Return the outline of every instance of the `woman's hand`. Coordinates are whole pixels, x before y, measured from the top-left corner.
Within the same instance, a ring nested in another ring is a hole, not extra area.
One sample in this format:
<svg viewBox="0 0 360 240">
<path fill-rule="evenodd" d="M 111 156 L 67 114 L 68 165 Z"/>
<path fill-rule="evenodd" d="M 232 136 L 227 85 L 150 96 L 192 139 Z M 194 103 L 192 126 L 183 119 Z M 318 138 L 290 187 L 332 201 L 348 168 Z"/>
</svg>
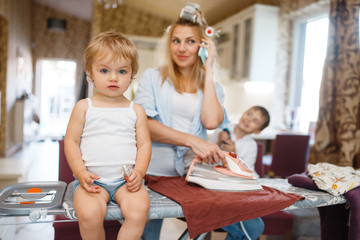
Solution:
<svg viewBox="0 0 360 240">
<path fill-rule="evenodd" d="M 211 39 L 206 36 L 201 40 L 202 42 L 200 45 L 200 47 L 204 47 L 208 52 L 208 56 L 206 61 L 205 64 L 204 68 L 207 70 L 208 69 L 212 69 L 213 67 L 215 57 L 216 53 L 216 49 L 215 44 Z"/>
<path fill-rule="evenodd" d="M 190 146 L 190 147 L 194 154 L 198 156 L 204 163 L 208 163 L 212 164 L 215 163 L 219 163 L 221 160 L 224 166 L 225 159 L 225 156 L 221 150 L 220 149 L 218 145 L 210 143 L 202 139 L 195 136 L 193 136 Z"/>
<path fill-rule="evenodd" d="M 95 174 L 92 173 L 87 171 L 88 170 L 83 170 L 76 175 L 76 177 L 80 183 L 80 184 L 87 192 L 92 193 L 98 193 L 101 191 L 99 186 L 97 185 L 95 185 L 91 184 L 95 181 L 92 179 L 100 179 L 100 177 Z"/>
<path fill-rule="evenodd" d="M 127 179 L 126 188 L 127 186 L 128 191 L 133 192 L 137 192 L 140 188 L 142 184 L 143 178 L 142 174 L 137 170 L 136 169 L 132 169 L 134 170 L 132 171 Z"/>
</svg>

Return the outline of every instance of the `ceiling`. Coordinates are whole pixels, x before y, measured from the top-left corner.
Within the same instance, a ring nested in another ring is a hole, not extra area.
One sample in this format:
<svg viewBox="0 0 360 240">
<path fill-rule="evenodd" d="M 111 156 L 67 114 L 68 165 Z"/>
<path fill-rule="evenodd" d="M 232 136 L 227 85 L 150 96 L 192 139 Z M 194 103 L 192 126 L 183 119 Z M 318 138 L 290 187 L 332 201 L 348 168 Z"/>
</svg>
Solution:
<svg viewBox="0 0 360 240">
<path fill-rule="evenodd" d="M 266 2 L 273 5 L 279 5 L 281 0 L 260 1 L 252 0 L 192 0 L 192 2 L 199 4 L 209 24 L 213 24 L 235 13 L 244 8 L 244 5 L 249 7 L 252 3 L 259 2 Z M 189 0 L 123 0 L 126 5 L 139 8 L 143 11 L 163 17 L 172 21 L 177 19 L 181 10 Z M 41 4 L 80 18 L 91 21 L 92 15 L 92 0 L 32 0 Z M 94 0 L 99 1 L 101 0 Z"/>
</svg>

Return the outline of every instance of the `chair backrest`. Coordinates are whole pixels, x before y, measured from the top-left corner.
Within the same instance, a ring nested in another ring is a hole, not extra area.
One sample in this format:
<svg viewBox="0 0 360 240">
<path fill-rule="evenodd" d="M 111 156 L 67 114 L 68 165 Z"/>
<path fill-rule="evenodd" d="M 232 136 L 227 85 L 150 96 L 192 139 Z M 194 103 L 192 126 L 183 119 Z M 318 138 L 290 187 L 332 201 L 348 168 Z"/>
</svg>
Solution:
<svg viewBox="0 0 360 240">
<path fill-rule="evenodd" d="M 257 156 L 255 164 L 255 170 L 257 174 L 258 174 L 260 178 L 264 177 L 265 173 L 263 163 L 262 161 L 264 152 L 264 144 L 260 143 L 258 143 L 257 146 L 258 151 L 257 152 Z"/>
<path fill-rule="evenodd" d="M 71 182 L 75 179 L 73 175 L 72 171 L 67 162 L 67 161 L 64 150 L 64 140 L 62 139 L 63 140 L 59 140 L 59 180 L 62 181 L 66 182 L 68 184 Z"/>
<path fill-rule="evenodd" d="M 269 170 L 273 172 L 275 176 L 282 177 L 287 177 L 293 174 L 299 174 L 304 172 L 306 168 L 309 148 L 309 135 L 287 134 L 278 134 L 275 139 L 273 147 L 272 158 L 272 162 Z"/>
</svg>

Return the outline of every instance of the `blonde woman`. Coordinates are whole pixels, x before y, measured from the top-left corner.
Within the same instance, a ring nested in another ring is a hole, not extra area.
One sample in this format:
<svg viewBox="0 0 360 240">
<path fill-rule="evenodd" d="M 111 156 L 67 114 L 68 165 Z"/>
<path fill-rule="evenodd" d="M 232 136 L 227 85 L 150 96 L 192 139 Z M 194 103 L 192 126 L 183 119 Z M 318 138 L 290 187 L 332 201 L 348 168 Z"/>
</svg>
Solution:
<svg viewBox="0 0 360 240">
<path fill-rule="evenodd" d="M 135 102 L 143 106 L 148 118 L 148 124 L 152 141 L 152 155 L 147 174 L 158 176 L 183 176 L 185 175 L 195 154 L 206 163 L 219 163 L 225 157 L 218 146 L 207 141 L 207 130 L 226 127 L 229 123 L 224 106 L 224 92 L 222 87 L 215 79 L 215 65 L 216 50 L 214 42 L 205 35 L 205 30 L 208 26 L 200 10 L 196 9 L 194 16 L 186 17 L 181 17 L 167 29 L 162 44 L 164 49 L 159 67 L 146 70 L 140 80 L 135 97 Z M 227 239 L 230 240 L 251 238 L 255 239 L 259 237 L 263 231 L 264 226 L 260 218 L 233 224 L 227 227 Z M 159 239 L 162 220 L 152 220 L 146 227 L 143 235 L 144 239 Z M 201 47 L 207 49 L 208 55 L 204 65 L 198 54 Z M 247 221 L 251 232 L 246 232 L 245 228 Z"/>
</svg>

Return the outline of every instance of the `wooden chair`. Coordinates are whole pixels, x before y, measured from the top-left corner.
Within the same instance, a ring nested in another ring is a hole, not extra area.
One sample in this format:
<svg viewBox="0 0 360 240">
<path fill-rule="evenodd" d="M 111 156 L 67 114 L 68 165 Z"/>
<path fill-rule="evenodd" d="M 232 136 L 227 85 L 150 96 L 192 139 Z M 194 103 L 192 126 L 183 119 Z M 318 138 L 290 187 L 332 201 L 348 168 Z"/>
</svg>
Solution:
<svg viewBox="0 0 360 240">
<path fill-rule="evenodd" d="M 264 166 L 262 161 L 264 153 L 264 144 L 260 143 L 257 143 L 257 148 L 258 148 L 257 152 L 257 156 L 255 164 L 255 170 L 257 174 L 258 174 L 260 178 L 264 177 L 265 173 Z"/>
<path fill-rule="evenodd" d="M 55 233 L 54 240 L 77 240 L 81 239 L 79 227 L 78 222 L 54 222 L 53 225 Z M 66 157 L 64 151 L 64 140 L 59 140 L 59 181 L 63 181 L 68 184 L 74 180 L 74 177 L 70 168 L 67 162 Z M 116 220 L 108 220 L 104 222 L 104 226 L 107 240 L 116 239 L 119 230 L 121 226 L 120 222 Z M 67 218 L 63 215 L 56 215 L 55 220 L 66 220 Z"/>
<path fill-rule="evenodd" d="M 289 240 L 293 239 L 292 238 L 292 231 L 294 219 L 294 215 L 289 212 L 283 211 L 280 211 L 264 216 L 261 217 L 264 223 L 265 227 L 263 235 L 280 235 L 284 236 L 284 239 Z"/>
</svg>

